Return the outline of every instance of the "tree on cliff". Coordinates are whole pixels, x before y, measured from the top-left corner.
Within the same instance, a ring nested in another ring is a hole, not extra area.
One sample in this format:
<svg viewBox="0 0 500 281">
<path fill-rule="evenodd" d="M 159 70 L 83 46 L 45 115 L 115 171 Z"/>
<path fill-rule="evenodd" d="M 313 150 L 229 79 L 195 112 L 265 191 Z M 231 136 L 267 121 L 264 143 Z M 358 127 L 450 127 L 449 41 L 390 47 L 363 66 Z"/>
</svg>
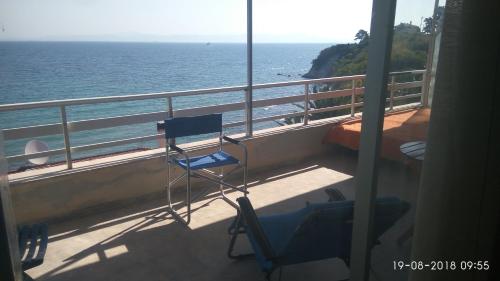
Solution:
<svg viewBox="0 0 500 281">
<path fill-rule="evenodd" d="M 432 17 L 429 17 L 424 19 L 424 23 L 423 32 L 427 34 L 430 34 L 432 31 Z"/>
<path fill-rule="evenodd" d="M 360 42 L 352 44 L 337 44 L 321 51 L 317 58 L 313 60 L 311 70 L 303 76 L 306 78 L 318 78 L 338 76 L 362 74 L 366 73 L 368 54 L 369 34 L 364 30 L 359 30 L 355 36 L 355 40 Z M 414 69 L 421 69 L 425 67 L 429 36 L 418 27 L 409 23 L 401 23 L 394 27 L 394 36 L 391 61 L 391 71 L 400 71 Z"/>
<path fill-rule="evenodd" d="M 433 22 L 433 18 L 432 17 L 428 17 L 424 19 L 424 26 L 422 31 L 427 34 L 433 33 L 432 32 L 432 30 L 439 25 L 440 20 L 441 21 L 444 14 L 444 6 L 439 6 L 437 10 L 436 11 L 436 19 L 434 23 Z M 434 24 L 434 26 L 433 28 L 433 24 Z"/>
<path fill-rule="evenodd" d="M 356 33 L 355 38 L 355 40 L 359 42 L 360 43 L 366 41 L 364 40 L 368 40 L 369 36 L 368 32 L 362 29 L 361 29 Z"/>
<path fill-rule="evenodd" d="M 355 40 L 359 42 L 352 44 L 338 44 L 322 50 L 316 59 L 311 63 L 313 64 L 310 71 L 303 76 L 307 78 L 317 78 L 365 74 L 368 60 L 368 54 L 369 34 L 364 30 L 359 30 L 355 35 Z M 394 34 L 392 48 L 390 71 L 400 71 L 420 69 L 425 68 L 429 38 L 430 37 L 425 30 L 422 32 L 419 27 L 409 23 L 401 23 L 394 27 Z M 341 97 L 332 99 L 318 100 L 310 105 L 314 108 L 323 108 L 346 104 L 350 102 L 350 97 Z M 345 82 L 315 85 L 313 91 L 330 91 L 349 88 L 351 81 Z M 318 113 L 313 115 L 310 119 L 318 119 L 335 116 L 348 114 L 349 109 L 332 112 Z M 403 75 L 397 79 L 413 79 L 413 77 L 406 77 Z M 290 119 L 286 123 L 293 123 L 298 121 Z"/>
</svg>

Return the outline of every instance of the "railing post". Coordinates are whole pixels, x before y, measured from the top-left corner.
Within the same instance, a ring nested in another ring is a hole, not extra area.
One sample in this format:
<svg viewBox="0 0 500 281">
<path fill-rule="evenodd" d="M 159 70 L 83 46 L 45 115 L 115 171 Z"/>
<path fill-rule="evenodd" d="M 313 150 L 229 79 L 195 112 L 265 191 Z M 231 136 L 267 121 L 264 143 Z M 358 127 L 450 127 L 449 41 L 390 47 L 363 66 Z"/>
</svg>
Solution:
<svg viewBox="0 0 500 281">
<path fill-rule="evenodd" d="M 432 73 L 432 68 L 434 56 L 436 39 L 437 17 L 439 2 L 438 0 L 435 0 L 434 10 L 432 18 L 432 27 L 429 40 L 429 44 L 427 53 L 426 68 L 422 78 L 423 85 L 422 88 L 421 105 L 425 107 L 429 106 L 428 102 L 429 98 L 430 85 Z"/>
<path fill-rule="evenodd" d="M 250 138 L 253 134 L 253 124 L 252 99 L 252 95 L 253 94 L 249 93 L 249 90 L 245 90 L 245 109 L 246 117 L 245 121 L 246 129 L 246 136 Z"/>
<path fill-rule="evenodd" d="M 173 117 L 173 104 L 172 97 L 167 97 L 168 107 L 168 117 L 171 117 L 169 118 Z"/>
<path fill-rule="evenodd" d="M 391 78 L 390 92 L 390 96 L 389 100 L 390 106 L 389 105 L 390 110 L 393 110 L 394 102 L 395 83 L 395 75 L 392 75 Z"/>
<path fill-rule="evenodd" d="M 305 83 L 304 96 L 305 96 L 304 103 L 304 120 L 303 124 L 306 125 L 308 124 L 309 118 L 309 84 L 307 83 Z"/>
<path fill-rule="evenodd" d="M 252 90 L 253 84 L 253 22 L 252 24 L 253 16 L 253 5 L 252 0 L 247 0 L 247 63 L 247 88 L 245 92 L 245 98 L 246 120 L 246 136 L 250 138 L 253 134 L 253 104 L 252 106 L 253 97 L 252 99 L 253 94 Z"/>
<path fill-rule="evenodd" d="M 352 81 L 352 85 L 351 102 L 351 117 L 354 117 L 355 113 L 355 105 L 356 87 L 356 79 L 353 79 Z"/>
<path fill-rule="evenodd" d="M 67 121 L 67 117 L 66 110 L 64 105 L 63 104 L 60 108 L 61 119 L 63 132 L 65 148 L 66 158 L 67 167 L 68 169 L 72 169 L 72 163 L 71 148 L 69 136 Z"/>
<path fill-rule="evenodd" d="M 168 109 L 168 117 L 171 118 L 173 117 L 173 102 L 172 97 L 167 97 Z M 170 139 L 170 143 L 168 144 L 176 144 L 176 139 L 174 138 L 172 139 Z M 166 130 L 166 127 L 163 129 Z"/>
<path fill-rule="evenodd" d="M 421 101 L 421 105 L 423 106 L 427 106 L 428 104 L 429 82 L 430 83 L 429 75 L 428 75 L 427 71 L 422 74 L 422 88 Z"/>
</svg>

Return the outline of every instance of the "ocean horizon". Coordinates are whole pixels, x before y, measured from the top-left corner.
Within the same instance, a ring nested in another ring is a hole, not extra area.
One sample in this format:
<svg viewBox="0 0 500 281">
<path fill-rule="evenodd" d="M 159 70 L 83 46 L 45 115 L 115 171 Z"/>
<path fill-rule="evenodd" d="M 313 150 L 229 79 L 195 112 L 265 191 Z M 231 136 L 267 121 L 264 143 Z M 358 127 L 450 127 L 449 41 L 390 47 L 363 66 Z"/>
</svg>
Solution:
<svg viewBox="0 0 500 281">
<path fill-rule="evenodd" d="M 135 94 L 246 85 L 246 43 L 174 43 L 152 42 L 22 42 L 0 41 L 0 104 Z M 253 46 L 254 84 L 298 80 L 310 69 L 312 60 L 330 44 L 286 43 L 258 43 Z M 160 111 L 165 110 L 166 102 L 157 100 L 111 103 L 88 106 L 72 106 L 67 108 L 68 121 Z M 70 141 L 73 146 L 154 134 L 157 128 L 150 123 L 72 133 Z M 59 108 L 53 108 L 0 113 L 2 129 L 60 122 Z M 174 98 L 174 109 L 186 108 L 241 101 L 245 98 L 243 92 Z M 74 158 L 79 158 L 132 149 L 155 147 L 154 141 L 96 150 L 75 154 Z M 255 99 L 301 94 L 304 87 L 290 87 L 277 89 L 259 90 L 254 92 Z M 254 118 L 297 111 L 297 106 L 284 105 L 254 109 Z M 6 155 L 24 154 L 24 148 L 29 139 L 6 142 Z M 63 140 L 60 135 L 36 138 L 47 143 L 50 149 L 63 148 Z M 244 111 L 223 113 L 224 122 L 243 121 Z M 255 129 L 277 126 L 275 122 L 255 123 Z M 244 128 L 233 128 L 228 133 L 242 132 Z M 51 162 L 63 160 L 63 156 L 51 157 Z M 15 168 L 26 163 L 9 163 Z"/>
</svg>

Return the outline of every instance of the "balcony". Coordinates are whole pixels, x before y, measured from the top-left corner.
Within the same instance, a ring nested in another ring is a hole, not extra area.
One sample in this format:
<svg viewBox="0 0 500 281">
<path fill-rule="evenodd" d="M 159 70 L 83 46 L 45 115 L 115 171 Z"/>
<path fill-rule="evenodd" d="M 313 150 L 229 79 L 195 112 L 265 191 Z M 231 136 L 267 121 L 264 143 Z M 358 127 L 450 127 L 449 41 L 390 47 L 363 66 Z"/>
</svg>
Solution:
<svg viewBox="0 0 500 281">
<path fill-rule="evenodd" d="M 58 124 L 48 124 L 3 130 L 7 141 L 50 135 L 60 135 L 65 141 L 65 147 L 26 155 L 10 155 L 6 158 L 11 161 L 24 160 L 51 155 L 65 155 L 65 163 L 10 174 L 13 204 L 18 223 L 50 221 L 49 249 L 44 264 L 28 272 L 38 280 L 264 280 L 255 260 L 233 261 L 226 256 L 229 240 L 227 229 L 235 215 L 235 208 L 209 195 L 195 202 L 191 225 L 187 227 L 175 222 L 165 209 L 166 199 L 164 195 L 165 177 L 164 149 L 158 148 L 75 161 L 72 156 L 77 152 L 157 139 L 163 135 L 133 136 L 129 138 L 80 146 L 72 146 L 69 140 L 72 133 L 133 124 L 147 124 L 151 125 L 170 116 L 188 116 L 248 109 L 248 104 L 241 102 L 174 110 L 172 99 L 184 96 L 219 94 L 245 91 L 245 86 L 153 94 L 6 105 L 0 105 L 0 111 L 22 110 L 59 107 L 62 121 Z M 235 137 L 242 139 L 249 147 L 250 197 L 259 214 L 270 214 L 294 210 L 304 206 L 305 202 L 324 202 L 328 199 L 324 189 L 331 187 L 337 188 L 349 199 L 354 199 L 354 177 L 357 161 L 356 152 L 335 146 L 322 144 L 322 139 L 331 127 L 340 121 L 361 116 L 364 75 L 256 85 L 254 89 L 305 87 L 302 94 L 253 101 L 252 108 L 297 103 L 303 103 L 303 109 L 294 112 L 256 118 L 248 122 L 242 121 L 227 123 L 223 127 L 253 126 L 258 123 L 287 118 L 299 117 L 299 123 L 257 130 L 250 136 L 235 132 Z M 67 121 L 66 107 L 102 103 L 143 100 L 145 99 L 167 100 L 167 111 L 75 121 Z M 373 276 L 384 274 L 383 280 L 398 280 L 403 273 L 378 268 L 393 264 L 386 259 L 408 256 L 410 247 L 408 240 L 400 239 L 411 226 L 413 209 L 383 236 L 373 253 Z M 416 199 L 417 178 L 403 165 L 389 161 L 382 161 L 379 194 L 395 195 L 413 204 Z M 286 280 L 324 280 L 325 275 L 332 276 L 332 280 L 348 279 L 349 270 L 340 260 L 332 259 L 285 268 L 283 275 Z M 396 83 L 394 78 L 388 86 L 387 111 L 418 107 L 425 98 L 422 94 L 400 91 L 407 89 L 421 90 L 423 80 Z M 201 153 L 217 144 L 213 139 L 182 144 L 183 148 Z M 351 88 L 311 93 L 310 85 L 337 83 L 351 84 Z M 349 103 L 314 109 L 310 101 L 348 97 Z M 340 110 L 349 111 L 346 115 L 322 118 L 312 118 L 318 114 Z M 424 71 L 392 73 L 392 78 L 401 75 L 422 75 Z M 180 202 L 184 191 L 180 187 L 174 195 L 174 201 Z M 206 186 L 206 182 L 198 181 L 195 185 L 195 193 Z M 243 241 L 238 247 L 242 252 L 250 248 Z M 239 194 L 229 192 L 228 197 L 235 199 Z"/>
<path fill-rule="evenodd" d="M 221 200 L 213 200 L 209 195 L 206 199 L 196 202 L 191 223 L 188 228 L 175 221 L 165 210 L 166 197 L 126 204 L 91 215 L 75 217 L 50 226 L 51 235 L 45 264 L 28 272 L 38 280 L 260 280 L 265 280 L 255 260 L 232 261 L 226 254 L 229 241 L 227 230 L 235 215 L 235 209 Z M 356 164 L 356 153 L 338 147 L 323 156 L 313 158 L 299 164 L 282 166 L 269 171 L 251 174 L 250 197 L 259 214 L 274 214 L 297 209 L 304 206 L 306 202 L 323 202 L 328 199 L 323 189 L 330 187 L 338 188 L 348 199 L 353 199 L 354 188 L 353 177 Z M 408 254 L 410 246 L 407 240 L 401 246 L 394 243 L 411 224 L 411 214 L 402 219 L 382 237 L 382 244 L 374 248 L 374 274 L 385 274 L 380 280 L 399 280 L 400 276 L 392 270 L 381 270 L 379 266 L 392 264 L 388 259 L 397 256 L 403 257 Z M 283 280 L 324 280 L 324 276 L 331 276 L 330 280 L 342 280 L 348 278 L 349 271 L 342 261 L 334 259 L 286 267 L 283 271 Z M 414 177 L 401 177 L 406 173 L 395 172 L 394 163 L 384 162 L 382 166 L 381 193 L 396 195 L 410 202 L 415 202 L 417 183 Z M 245 251 L 250 249 L 245 239 L 239 239 L 238 250 Z M 229 197 L 235 198 L 239 194 L 229 193 Z M 173 197 L 181 201 L 181 193 Z M 406 184 L 404 189 L 400 189 L 402 181 Z"/>
</svg>

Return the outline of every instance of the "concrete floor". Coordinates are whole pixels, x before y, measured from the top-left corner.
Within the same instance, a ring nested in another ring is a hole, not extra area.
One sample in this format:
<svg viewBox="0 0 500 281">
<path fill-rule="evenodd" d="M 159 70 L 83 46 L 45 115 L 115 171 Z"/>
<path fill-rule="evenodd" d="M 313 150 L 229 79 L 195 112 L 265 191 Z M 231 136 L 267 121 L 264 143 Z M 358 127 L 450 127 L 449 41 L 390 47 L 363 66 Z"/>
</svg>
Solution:
<svg viewBox="0 0 500 281">
<path fill-rule="evenodd" d="M 50 241 L 44 264 L 29 271 L 30 275 L 38 280 L 107 280 L 266 280 L 255 260 L 233 261 L 226 256 L 229 239 L 227 229 L 237 211 L 222 200 L 215 200 L 209 197 L 195 203 L 191 224 L 187 227 L 175 222 L 165 209 L 166 198 L 160 197 L 155 200 L 135 203 L 126 207 L 50 225 Z M 303 163 L 251 175 L 250 198 L 258 214 L 272 214 L 302 208 L 306 201 L 323 202 L 328 199 L 323 189 L 336 186 L 348 199 L 354 198 L 354 173 L 356 166 L 356 154 L 340 149 L 327 157 L 312 159 Z M 406 280 L 406 273 L 392 271 L 392 260 L 400 258 L 408 259 L 410 247 L 410 239 L 399 245 L 395 240 L 412 225 L 413 209 L 381 237 L 381 245 L 374 247 L 372 262 L 372 280 Z M 384 162 L 381 168 L 379 188 L 379 196 L 394 195 L 413 203 L 416 196 L 416 175 L 399 163 Z M 339 258 L 285 267 L 281 280 L 340 280 L 349 278 L 349 270 Z M 241 235 L 237 249 L 243 251 L 250 250 L 245 237 Z M 235 198 L 241 194 L 229 193 L 230 197 Z"/>
</svg>

